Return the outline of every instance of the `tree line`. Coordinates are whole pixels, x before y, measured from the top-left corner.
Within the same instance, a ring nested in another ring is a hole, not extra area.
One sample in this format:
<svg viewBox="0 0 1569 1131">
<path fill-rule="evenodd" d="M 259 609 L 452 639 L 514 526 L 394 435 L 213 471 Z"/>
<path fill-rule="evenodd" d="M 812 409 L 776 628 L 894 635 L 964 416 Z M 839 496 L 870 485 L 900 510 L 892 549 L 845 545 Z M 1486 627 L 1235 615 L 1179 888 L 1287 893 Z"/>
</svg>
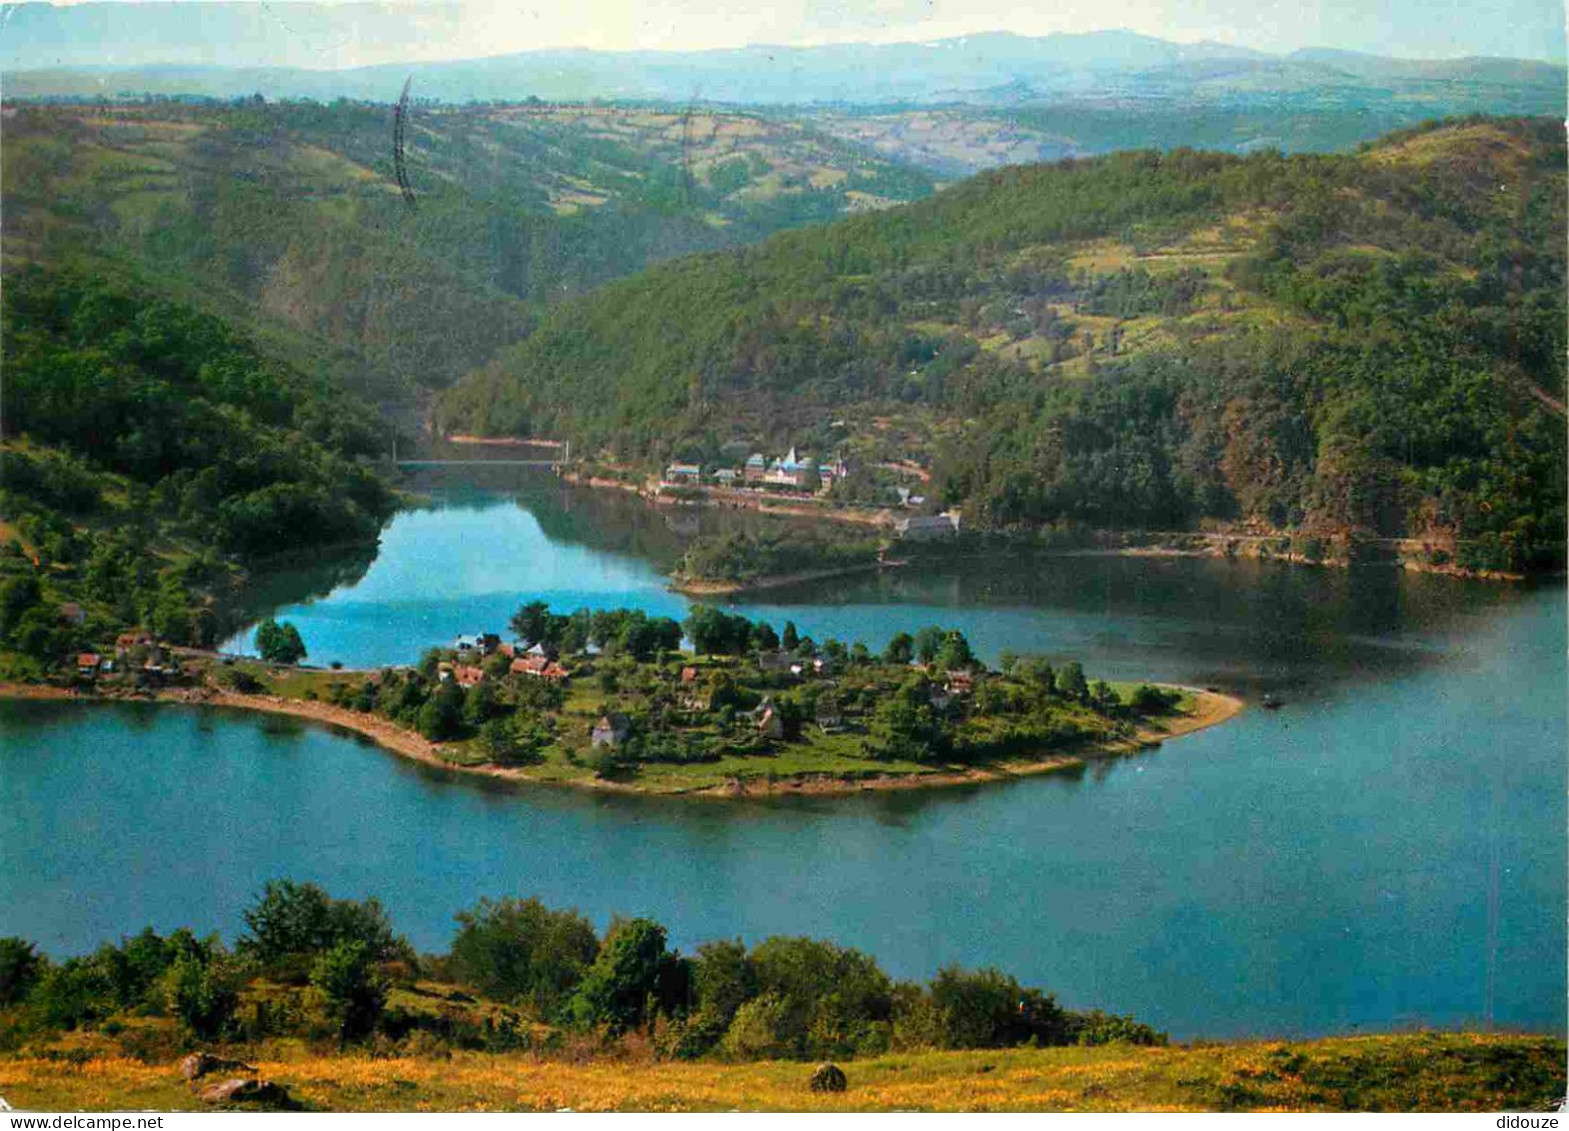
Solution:
<svg viewBox="0 0 1569 1131">
<path fill-rule="evenodd" d="M 378 900 L 334 899 L 316 884 L 280 880 L 268 882 L 243 914 L 245 929 L 230 947 L 216 934 L 201 939 L 183 927 L 164 937 L 151 929 L 56 963 L 23 938 L 0 938 L 0 1047 L 11 1048 L 50 1032 L 92 1027 L 116 1035 L 130 1016 L 169 1018 L 186 1043 L 293 1036 L 350 1045 L 381 1038 L 425 1049 L 454 1046 L 495 1051 L 551 1045 L 550 1031 L 595 1033 L 608 1042 L 635 1033 L 650 1039 L 658 1056 L 675 1059 L 839 1058 L 916 1048 L 950 1049 L 1106 1043 L 1165 1044 L 1167 1036 L 1132 1017 L 1065 1009 L 1054 996 L 995 968 L 944 967 L 926 984 L 893 979 L 869 954 L 813 938 L 774 936 L 749 945 L 737 938 L 706 942 L 689 955 L 671 946 L 668 929 L 651 919 L 614 917 L 602 934 L 579 911 L 551 909 L 537 899 L 485 899 L 456 916 L 456 930 L 445 954 L 421 955 L 395 931 Z M 428 1014 L 403 1004 L 412 995 L 428 996 L 442 987 L 462 987 L 503 1008 Z"/>
</svg>

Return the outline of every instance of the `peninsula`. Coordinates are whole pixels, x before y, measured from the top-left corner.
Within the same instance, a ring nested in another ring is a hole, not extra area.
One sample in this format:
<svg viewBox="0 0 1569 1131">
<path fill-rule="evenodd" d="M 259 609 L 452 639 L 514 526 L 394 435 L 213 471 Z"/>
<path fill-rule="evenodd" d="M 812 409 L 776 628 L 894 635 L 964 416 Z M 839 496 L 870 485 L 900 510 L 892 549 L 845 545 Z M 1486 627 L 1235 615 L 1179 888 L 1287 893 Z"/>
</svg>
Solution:
<svg viewBox="0 0 1569 1131">
<path fill-rule="evenodd" d="M 727 796 L 937 787 L 1074 769 L 1092 759 L 1125 755 L 1229 719 L 1243 704 L 1233 697 L 1197 689 L 1089 681 L 1077 662 L 1004 654 L 996 671 L 979 662 L 961 632 L 933 627 L 894 636 L 879 653 L 831 639 L 816 643 L 787 622 L 779 634 L 772 626 L 698 604 L 683 624 L 634 610 L 582 611 L 560 616 L 536 601 L 513 616 L 514 643 L 489 632 L 458 637 L 450 647 L 428 650 L 418 665 L 364 671 L 326 670 L 166 647 L 145 634 L 122 634 L 115 655 L 83 653 L 70 683 L 0 685 L 0 695 L 86 699 L 145 698 L 285 714 L 360 733 L 392 752 L 434 767 L 498 779 L 640 793 Z"/>
</svg>

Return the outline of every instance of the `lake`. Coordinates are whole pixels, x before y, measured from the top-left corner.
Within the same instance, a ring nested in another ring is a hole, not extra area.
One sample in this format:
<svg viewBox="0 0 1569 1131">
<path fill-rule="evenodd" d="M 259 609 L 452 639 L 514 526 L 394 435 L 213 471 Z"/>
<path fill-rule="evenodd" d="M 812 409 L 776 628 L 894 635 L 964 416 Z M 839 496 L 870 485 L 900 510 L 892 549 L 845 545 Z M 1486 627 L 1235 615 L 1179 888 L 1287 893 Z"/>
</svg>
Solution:
<svg viewBox="0 0 1569 1131">
<path fill-rule="evenodd" d="M 1566 600 L 1562 585 L 1490 585 L 1372 570 L 1345 572 L 1208 560 L 1016 555 L 779 590 L 735 608 L 811 634 L 872 643 L 931 622 L 961 628 L 988 659 L 1004 648 L 1081 660 L 1092 678 L 1156 678 L 1284 699 L 1283 710 L 1250 709 L 1226 725 L 1081 773 L 970 788 L 843 797 L 729 801 L 601 796 L 541 787 L 504 787 L 417 767 L 359 740 L 290 719 L 173 706 L 0 702 L 0 932 L 25 935 L 63 956 L 147 924 L 238 932 L 241 911 L 268 877 L 317 880 L 338 896 L 377 895 L 419 948 L 445 949 L 455 913 L 486 895 L 536 895 L 605 924 L 612 913 L 656 917 L 685 949 L 715 937 L 811 934 L 872 952 L 895 977 L 927 978 L 943 963 L 999 966 L 1077 1006 L 1130 1011 L 1182 1038 L 1471 1025 L 1563 1031 L 1565 991 Z M 278 615 L 299 626 L 315 663 L 400 664 L 464 631 L 500 630 L 519 603 L 539 597 L 557 608 L 628 605 L 679 617 L 688 602 L 663 588 L 662 574 L 695 528 L 730 520 L 712 513 L 662 512 L 629 498 L 583 493 L 536 475 L 503 494 L 430 481 L 432 506 L 397 516 L 369 567 L 275 581 Z"/>
</svg>

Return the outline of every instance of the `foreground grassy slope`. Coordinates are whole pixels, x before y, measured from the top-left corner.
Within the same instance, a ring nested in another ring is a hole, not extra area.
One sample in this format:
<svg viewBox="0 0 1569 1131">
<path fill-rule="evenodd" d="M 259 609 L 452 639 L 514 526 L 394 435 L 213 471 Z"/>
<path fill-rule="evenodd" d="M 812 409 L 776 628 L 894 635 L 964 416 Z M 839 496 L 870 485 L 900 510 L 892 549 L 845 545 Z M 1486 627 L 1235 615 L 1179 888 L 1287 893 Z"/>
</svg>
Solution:
<svg viewBox="0 0 1569 1131">
<path fill-rule="evenodd" d="M 666 264 L 557 309 L 537 334 L 449 392 L 443 409 L 452 425 L 499 434 L 551 431 L 624 457 L 717 459 L 725 442 L 849 451 L 870 460 L 913 456 L 933 466 L 933 493 L 989 526 L 1062 521 L 1172 529 L 1208 519 L 1326 534 L 1429 539 L 1466 565 L 1527 569 L 1562 559 L 1564 189 L 1562 129 L 1547 120 L 1481 120 L 1432 125 L 1343 157 L 1137 153 L 986 173 L 908 207 L 774 238 L 759 247 Z"/>
<path fill-rule="evenodd" d="M 806 1088 L 811 1066 L 792 1061 L 739 1064 L 656 1062 L 630 1054 L 607 1060 L 561 1055 L 457 1053 L 441 1058 L 314 1055 L 301 1046 L 280 1044 L 254 1050 L 252 1063 L 311 1110 L 626 1111 L 824 1110 L 833 1111 L 1205 1111 L 1273 1110 L 1342 1111 L 1462 1111 L 1551 1110 L 1565 1092 L 1564 1043 L 1556 1038 L 1477 1034 L 1413 1034 L 1162 1048 L 1119 1046 L 893 1054 L 845 1063 L 850 1088 L 841 1095 L 814 1094 Z M 0 1092 L 17 1109 L 76 1110 L 134 1109 L 185 1110 L 203 1106 L 190 1095 L 172 1062 L 147 1063 L 122 1056 L 91 1057 L 85 1048 L 80 1055 L 0 1059 Z"/>
</svg>

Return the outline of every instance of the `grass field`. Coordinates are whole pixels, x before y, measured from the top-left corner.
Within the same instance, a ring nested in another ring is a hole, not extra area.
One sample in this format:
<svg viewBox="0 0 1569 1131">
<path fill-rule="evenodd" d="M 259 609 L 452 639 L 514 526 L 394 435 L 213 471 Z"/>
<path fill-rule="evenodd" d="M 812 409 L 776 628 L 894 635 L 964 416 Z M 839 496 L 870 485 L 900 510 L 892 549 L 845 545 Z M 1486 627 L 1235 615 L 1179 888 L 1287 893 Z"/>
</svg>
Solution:
<svg viewBox="0 0 1569 1131">
<path fill-rule="evenodd" d="M 448 1057 L 313 1055 L 297 1042 L 237 1051 L 309 1110 L 346 1111 L 726 1111 L 730 1110 L 919 1111 L 1482 1111 L 1554 1109 L 1565 1091 L 1565 1045 L 1561 1039 L 1533 1036 L 1461 1034 L 1412 1034 L 1167 1048 L 1105 1047 L 902 1053 L 843 1064 L 850 1086 L 842 1095 L 815 1094 L 806 1085 L 813 1066 L 792 1061 L 739 1064 L 660 1062 L 635 1053 L 595 1059 L 458 1052 Z M 84 1048 L 77 1053 L 0 1059 L 0 1094 L 18 1110 L 199 1109 L 172 1060 L 150 1063 L 121 1056 L 90 1057 Z"/>
</svg>

